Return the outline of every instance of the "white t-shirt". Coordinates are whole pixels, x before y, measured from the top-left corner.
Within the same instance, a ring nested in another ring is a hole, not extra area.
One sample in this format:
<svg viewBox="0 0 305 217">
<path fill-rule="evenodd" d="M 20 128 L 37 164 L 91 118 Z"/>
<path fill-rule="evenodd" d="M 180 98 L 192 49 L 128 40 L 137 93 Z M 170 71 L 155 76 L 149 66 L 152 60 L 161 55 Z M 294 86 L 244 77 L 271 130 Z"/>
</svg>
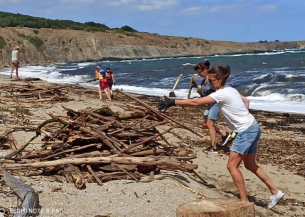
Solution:
<svg viewBox="0 0 305 217">
<path fill-rule="evenodd" d="M 18 50 L 13 50 L 12 53 L 12 61 L 14 61 L 18 60 L 17 56 Z"/>
<path fill-rule="evenodd" d="M 217 103 L 219 110 L 222 114 L 229 128 L 233 131 L 240 132 L 245 130 L 250 126 L 251 126 L 254 120 L 254 115 L 250 114 L 243 101 L 238 91 L 230 86 L 226 85 L 225 86 L 215 92 L 210 94 L 209 96 L 213 98 Z"/>
</svg>

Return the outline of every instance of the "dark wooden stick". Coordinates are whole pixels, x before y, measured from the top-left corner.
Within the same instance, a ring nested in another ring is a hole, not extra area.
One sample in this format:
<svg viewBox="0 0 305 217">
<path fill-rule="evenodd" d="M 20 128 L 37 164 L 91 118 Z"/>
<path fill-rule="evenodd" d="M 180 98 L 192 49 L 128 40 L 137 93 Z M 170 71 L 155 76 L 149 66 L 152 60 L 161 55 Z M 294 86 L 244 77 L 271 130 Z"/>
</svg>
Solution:
<svg viewBox="0 0 305 217">
<path fill-rule="evenodd" d="M 140 180 L 138 179 L 133 175 L 123 168 L 116 164 L 111 164 L 113 165 L 121 170 L 131 177 L 136 181 L 138 182 Z"/>
<path fill-rule="evenodd" d="M 103 184 L 99 177 L 98 177 L 92 169 L 90 165 L 86 165 L 87 168 L 90 173 L 95 179 L 97 181 L 98 185 L 103 186 Z"/>
<path fill-rule="evenodd" d="M 197 133 L 197 132 L 181 123 L 177 121 L 170 117 L 166 116 L 166 115 L 159 112 L 148 105 L 140 100 L 122 91 L 122 90 L 117 89 L 114 91 L 117 91 L 122 94 L 126 96 L 130 97 L 130 98 L 135 100 L 146 108 L 153 112 L 155 114 L 161 119 L 166 119 L 171 121 L 186 129 L 195 134 L 201 137 L 203 136 Z"/>
<path fill-rule="evenodd" d="M 74 148 L 67 150 L 66 150 L 53 154 L 54 155 L 50 155 L 41 159 L 41 161 L 43 161 L 57 156 L 62 154 L 71 152 L 76 151 L 82 150 L 88 148 L 92 147 L 101 146 L 101 144 L 88 144 L 90 145 L 81 146 L 83 147 Z"/>
<path fill-rule="evenodd" d="M 174 128 L 170 128 L 165 131 L 161 133 L 159 133 L 151 137 L 147 138 L 147 139 L 133 145 L 131 145 L 127 148 L 123 149 L 122 152 L 123 153 L 136 147 L 141 145 L 154 139 L 160 136 L 161 135 L 162 135 L 168 132 Z"/>
<path fill-rule="evenodd" d="M 90 134 L 96 137 L 98 137 L 109 147 L 118 153 L 122 153 L 120 149 L 112 144 L 106 137 L 104 133 L 104 135 L 96 132 L 91 129 L 86 128 L 84 127 L 80 127 L 80 130 L 85 133 Z"/>
<path fill-rule="evenodd" d="M 126 93 L 119 89 L 114 90 L 116 91 L 126 96 L 127 96 L 132 99 L 136 101 L 152 112 L 158 117 L 162 120 L 165 118 L 163 117 L 162 117 L 161 113 L 160 113 L 156 110 L 151 107 L 147 104 L 143 102 L 135 97 L 131 96 L 131 95 Z"/>
</svg>

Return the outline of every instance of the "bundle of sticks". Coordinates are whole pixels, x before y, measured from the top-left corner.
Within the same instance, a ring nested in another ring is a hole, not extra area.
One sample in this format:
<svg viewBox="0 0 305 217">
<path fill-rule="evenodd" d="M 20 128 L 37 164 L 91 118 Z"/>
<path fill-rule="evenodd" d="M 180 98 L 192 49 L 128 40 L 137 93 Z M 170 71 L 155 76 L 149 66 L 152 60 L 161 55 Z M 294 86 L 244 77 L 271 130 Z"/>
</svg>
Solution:
<svg viewBox="0 0 305 217">
<path fill-rule="evenodd" d="M 141 101 L 119 90 L 121 93 L 137 101 L 137 105 L 128 113 L 121 114 L 113 111 L 107 106 L 96 109 L 89 108 L 76 111 L 63 106 L 67 114 L 60 116 L 55 116 L 49 113 L 51 118 L 38 125 L 36 128 L 29 128 L 28 131 L 34 131 L 37 133 L 26 144 L 6 155 L 2 161 L 2 167 L 7 170 L 22 171 L 33 174 L 34 173 L 48 175 L 62 175 L 66 178 L 68 182 L 73 182 L 77 188 L 82 188 L 86 182 L 96 182 L 101 185 L 104 182 L 115 179 L 132 179 L 138 181 L 146 174 L 149 174 L 151 179 L 152 174 L 161 170 L 178 170 L 192 172 L 198 167 L 189 161 L 196 157 L 191 148 L 170 144 L 166 139 L 164 134 L 168 133 L 178 126 L 194 132 L 193 130 L 157 111 Z M 41 143 L 41 147 L 34 150 L 27 148 L 29 144 L 34 144 Z"/>
<path fill-rule="evenodd" d="M 26 102 L 24 103 L 31 102 L 38 102 L 59 101 L 67 101 L 71 100 L 65 95 L 69 92 L 65 90 L 64 91 L 65 86 L 52 87 L 42 86 L 37 87 L 28 83 L 29 84 L 21 85 L 17 84 L 3 85 L 0 88 L 0 100 L 3 101 L 8 101 L 17 100 L 20 102 Z"/>
</svg>

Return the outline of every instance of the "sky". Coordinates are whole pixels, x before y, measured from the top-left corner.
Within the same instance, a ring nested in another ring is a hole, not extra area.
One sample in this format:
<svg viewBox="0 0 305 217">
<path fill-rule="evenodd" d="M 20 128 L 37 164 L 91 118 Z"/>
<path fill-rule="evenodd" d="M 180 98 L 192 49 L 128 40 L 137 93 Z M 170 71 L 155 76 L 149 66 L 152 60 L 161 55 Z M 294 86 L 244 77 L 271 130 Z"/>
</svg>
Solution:
<svg viewBox="0 0 305 217">
<path fill-rule="evenodd" d="M 298 41 L 305 40 L 305 0 L 0 0 L 0 11 L 10 12 L 51 19 L 70 20 L 83 23 L 91 21 L 104 24 L 111 28 L 118 28 L 127 25 L 140 32 L 157 33 L 162 35 L 200 38 L 209 40 L 220 41 L 251 42 L 266 41 Z"/>
</svg>

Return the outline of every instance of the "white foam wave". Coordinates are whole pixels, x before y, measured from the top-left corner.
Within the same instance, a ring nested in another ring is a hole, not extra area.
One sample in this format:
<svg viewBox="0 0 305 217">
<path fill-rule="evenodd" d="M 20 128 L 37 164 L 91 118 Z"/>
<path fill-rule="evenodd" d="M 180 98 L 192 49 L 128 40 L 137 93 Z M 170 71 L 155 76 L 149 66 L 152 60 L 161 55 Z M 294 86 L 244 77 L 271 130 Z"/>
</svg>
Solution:
<svg viewBox="0 0 305 217">
<path fill-rule="evenodd" d="M 253 78 L 253 80 L 256 80 L 263 79 L 270 75 L 270 73 L 266 73 L 268 74 L 261 75 L 257 77 Z"/>
<path fill-rule="evenodd" d="M 251 101 L 250 99 L 250 108 L 252 109 L 268 111 L 286 112 L 299 113 L 304 114 L 304 108 L 305 104 L 301 102 L 295 102 L 291 103 L 291 101 L 269 101 L 252 99 Z"/>
<path fill-rule="evenodd" d="M 181 65 L 185 66 L 190 65 L 195 65 L 192 63 L 185 63 Z"/>
<path fill-rule="evenodd" d="M 84 62 L 82 63 L 78 63 L 77 65 L 81 67 L 83 67 L 91 65 L 95 65 L 95 63 L 89 62 Z"/>
<path fill-rule="evenodd" d="M 89 77 L 86 75 L 69 75 L 62 73 L 62 71 L 57 69 L 53 66 L 26 66 L 19 68 L 19 75 L 21 78 L 26 77 L 32 77 L 39 78 L 46 81 L 54 83 L 77 83 L 84 82 Z M 8 75 L 10 75 L 10 69 L 1 72 L 1 74 Z"/>
<path fill-rule="evenodd" d="M 291 74 L 289 74 L 285 76 L 287 77 L 285 78 L 290 78 L 299 77 L 299 76 Z"/>
</svg>

